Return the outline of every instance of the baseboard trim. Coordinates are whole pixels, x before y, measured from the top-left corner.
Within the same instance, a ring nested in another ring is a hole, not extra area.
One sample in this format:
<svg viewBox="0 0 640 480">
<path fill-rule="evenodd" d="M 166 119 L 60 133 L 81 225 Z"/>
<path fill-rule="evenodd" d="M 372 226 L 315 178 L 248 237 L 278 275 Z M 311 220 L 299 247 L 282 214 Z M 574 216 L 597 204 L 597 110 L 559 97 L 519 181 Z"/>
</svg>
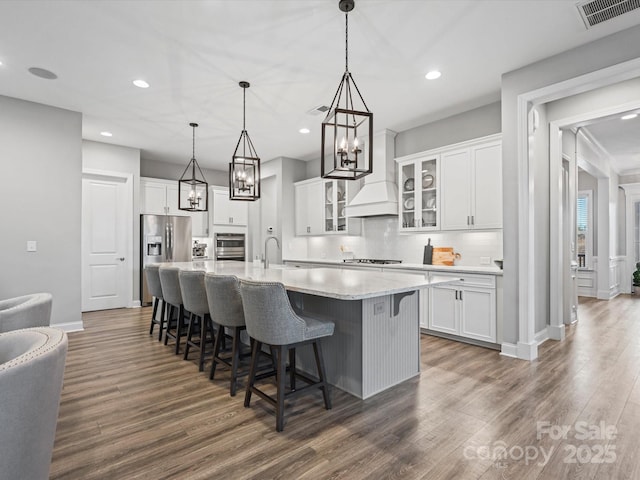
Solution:
<svg viewBox="0 0 640 480">
<path fill-rule="evenodd" d="M 66 332 L 71 332 L 82 331 L 84 330 L 82 321 L 78 321 L 80 322 L 71 322 L 55 324 L 49 325 L 52 327 L 61 329 L 65 331 Z"/>
<path fill-rule="evenodd" d="M 132 302 L 130 308 L 141 308 L 141 304 L 140 300 L 137 300 Z"/>
<path fill-rule="evenodd" d="M 538 353 L 537 348 L 538 344 L 535 340 L 531 343 L 518 342 L 516 346 L 517 348 L 517 357 L 521 359 L 530 361 L 534 360 L 538 358 Z"/>
<path fill-rule="evenodd" d="M 544 330 L 542 330 L 536 333 L 534 337 L 534 340 L 538 346 L 540 345 L 549 339 L 549 331 L 550 325 L 547 325 Z"/>
<path fill-rule="evenodd" d="M 552 325 L 548 325 L 546 331 L 548 337 L 538 343 L 539 345 L 547 339 L 551 339 L 560 341 L 564 340 L 565 336 L 565 328 L 564 323 L 563 325 L 557 326 Z"/>
<path fill-rule="evenodd" d="M 503 343 L 501 344 L 501 348 L 500 355 L 501 355 L 513 358 L 518 358 L 517 355 L 517 346 L 516 344 L 508 343 Z"/>
</svg>

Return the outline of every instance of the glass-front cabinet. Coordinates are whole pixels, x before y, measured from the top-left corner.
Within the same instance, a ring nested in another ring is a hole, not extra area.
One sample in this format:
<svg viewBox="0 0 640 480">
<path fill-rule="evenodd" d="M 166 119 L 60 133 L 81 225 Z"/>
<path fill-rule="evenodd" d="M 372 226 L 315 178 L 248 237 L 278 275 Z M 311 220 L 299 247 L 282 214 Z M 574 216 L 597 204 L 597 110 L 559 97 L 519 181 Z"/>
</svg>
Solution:
<svg viewBox="0 0 640 480">
<path fill-rule="evenodd" d="M 330 180 L 318 178 L 296 182 L 295 187 L 296 236 L 331 235 L 341 234 L 350 235 L 361 235 L 361 218 L 347 218 L 346 213 L 346 206 L 359 190 L 360 182 L 343 180 Z"/>
<path fill-rule="evenodd" d="M 398 168 L 399 180 L 398 184 L 399 194 L 399 231 L 421 231 L 436 230 L 440 228 L 440 216 L 439 212 L 440 200 L 438 192 L 439 179 L 438 164 L 439 156 L 423 156 L 415 157 L 411 156 L 398 162 Z"/>
<path fill-rule="evenodd" d="M 336 232 L 346 232 L 347 228 L 347 218 L 345 215 L 345 211 L 347 196 L 347 186 L 345 180 L 335 180 L 331 181 L 325 181 L 324 186 L 325 218 L 325 233 Z"/>
</svg>

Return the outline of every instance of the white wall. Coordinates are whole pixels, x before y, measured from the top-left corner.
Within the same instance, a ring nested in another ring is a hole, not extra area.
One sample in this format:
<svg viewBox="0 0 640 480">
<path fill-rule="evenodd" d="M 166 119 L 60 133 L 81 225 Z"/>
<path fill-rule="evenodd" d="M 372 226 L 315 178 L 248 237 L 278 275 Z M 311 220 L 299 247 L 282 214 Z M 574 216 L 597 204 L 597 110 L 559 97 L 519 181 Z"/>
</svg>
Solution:
<svg viewBox="0 0 640 480">
<path fill-rule="evenodd" d="M 269 248 L 271 253 L 269 258 L 272 263 L 280 262 L 282 258 L 288 258 L 295 254 L 298 259 L 307 245 L 295 238 L 295 228 L 294 183 L 305 178 L 307 170 L 307 164 L 300 160 L 284 157 L 278 157 L 261 164 L 261 178 L 270 179 L 267 192 L 275 190 L 275 199 L 265 197 L 249 204 L 249 233 L 248 258 L 255 258 L 256 255 L 261 256 L 263 252 L 267 226 L 274 226 L 274 234 L 279 240 L 281 248 L 276 254 L 272 251 L 276 248 L 270 244 Z M 275 208 L 275 212 L 266 212 L 267 208 Z M 264 219 L 262 213 L 265 208 L 265 214 Z M 265 194 L 261 191 L 261 197 Z"/>
<path fill-rule="evenodd" d="M 87 169 L 114 172 L 128 173 L 133 175 L 133 195 L 132 216 L 133 220 L 132 231 L 132 237 L 134 257 L 132 261 L 132 283 L 133 287 L 132 296 L 130 300 L 132 304 L 140 300 L 140 222 L 139 211 L 140 183 L 140 153 L 139 149 L 91 141 L 83 140 L 82 145 L 82 165 L 83 171 Z"/>
<path fill-rule="evenodd" d="M 37 292 L 49 292 L 54 296 L 51 324 L 81 329 L 81 265 L 80 260 L 81 238 L 81 176 L 82 164 L 81 141 L 82 115 L 78 113 L 0 95 L 0 176 L 2 183 L 0 190 L 0 220 L 2 235 L 0 254 L 0 298 L 7 298 Z M 37 240 L 37 252 L 26 252 L 26 240 Z"/>
<path fill-rule="evenodd" d="M 314 237 L 303 237 L 296 240 L 307 242 L 306 256 L 289 256 L 285 259 L 324 259 L 339 260 L 353 256 L 343 255 L 340 250 L 340 246 L 348 246 L 356 258 L 376 258 L 401 260 L 405 263 L 423 263 L 423 250 L 430 237 L 432 246 L 447 247 L 454 247 L 455 251 L 461 254 L 461 259 L 456 261 L 456 265 L 465 265 L 476 266 L 480 265 L 480 257 L 490 257 L 491 266 L 495 266 L 493 260 L 502 259 L 502 234 L 499 230 L 479 232 L 438 232 L 406 234 L 398 234 L 398 217 L 371 217 L 364 223 L 362 236 L 335 235 Z"/>
</svg>

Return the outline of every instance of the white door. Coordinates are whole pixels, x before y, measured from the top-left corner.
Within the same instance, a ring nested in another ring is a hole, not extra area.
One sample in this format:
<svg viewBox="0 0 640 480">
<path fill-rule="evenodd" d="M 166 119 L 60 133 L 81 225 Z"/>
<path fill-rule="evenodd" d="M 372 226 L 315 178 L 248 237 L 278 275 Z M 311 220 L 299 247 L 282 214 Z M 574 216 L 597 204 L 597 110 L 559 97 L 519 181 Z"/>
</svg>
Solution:
<svg viewBox="0 0 640 480">
<path fill-rule="evenodd" d="M 128 307 L 128 292 L 130 288 L 131 259 L 127 256 L 127 240 L 130 230 L 130 217 L 127 213 L 129 186 L 126 178 L 120 178 L 95 175 L 83 175 L 82 187 L 82 311 L 88 311 Z"/>
</svg>

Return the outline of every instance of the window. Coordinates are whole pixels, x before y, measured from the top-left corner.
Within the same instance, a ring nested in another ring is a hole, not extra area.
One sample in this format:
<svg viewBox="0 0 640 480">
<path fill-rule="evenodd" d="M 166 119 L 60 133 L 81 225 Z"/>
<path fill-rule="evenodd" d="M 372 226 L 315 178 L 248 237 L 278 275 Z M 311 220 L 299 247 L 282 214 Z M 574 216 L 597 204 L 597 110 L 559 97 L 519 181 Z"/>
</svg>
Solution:
<svg viewBox="0 0 640 480">
<path fill-rule="evenodd" d="M 592 212 L 593 206 L 592 195 L 592 191 L 579 191 L 578 194 L 576 214 L 577 226 L 576 224 L 577 231 L 576 248 L 577 254 L 578 266 L 582 268 L 591 268 L 591 259 L 593 255 L 593 217 Z"/>
</svg>

